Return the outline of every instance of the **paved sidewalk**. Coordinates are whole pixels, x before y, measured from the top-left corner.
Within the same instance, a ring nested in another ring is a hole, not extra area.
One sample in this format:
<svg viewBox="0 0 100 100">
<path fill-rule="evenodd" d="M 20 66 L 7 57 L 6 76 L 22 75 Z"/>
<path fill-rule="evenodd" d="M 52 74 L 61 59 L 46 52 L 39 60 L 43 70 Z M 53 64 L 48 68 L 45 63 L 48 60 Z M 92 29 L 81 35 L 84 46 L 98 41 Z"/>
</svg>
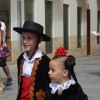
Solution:
<svg viewBox="0 0 100 100">
<path fill-rule="evenodd" d="M 11 75 L 12 79 L 13 79 L 12 84 L 11 86 L 5 86 L 4 90 L 3 94 L 0 94 L 0 100 L 16 100 L 17 92 L 17 86 L 18 88 L 17 81 L 17 66 L 15 65 L 9 65 Z M 0 66 L 0 71 L 3 83 L 4 83 L 4 86 L 6 83 L 6 76 L 1 67 Z"/>
<path fill-rule="evenodd" d="M 100 56 L 91 56 L 93 57 L 89 57 L 77 58 L 76 63 L 75 69 L 76 75 L 78 79 L 78 80 L 82 87 L 85 93 L 88 95 L 89 99 L 90 100 L 100 100 Z M 16 100 L 17 92 L 17 69 L 16 65 L 11 65 L 9 66 L 11 74 L 11 75 L 13 79 L 13 85 L 11 86 L 5 86 L 3 94 L 0 94 L 0 100 Z M 2 76 L 2 79 L 5 85 L 6 82 L 6 76 L 0 67 L 0 72 Z"/>
</svg>

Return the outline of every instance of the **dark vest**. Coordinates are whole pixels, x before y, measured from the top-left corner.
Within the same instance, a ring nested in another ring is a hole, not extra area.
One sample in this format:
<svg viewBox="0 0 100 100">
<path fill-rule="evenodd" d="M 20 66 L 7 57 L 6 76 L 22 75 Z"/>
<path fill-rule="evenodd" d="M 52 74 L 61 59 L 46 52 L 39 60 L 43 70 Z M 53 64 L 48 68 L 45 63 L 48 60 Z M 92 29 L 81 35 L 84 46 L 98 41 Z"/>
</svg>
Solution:
<svg viewBox="0 0 100 100">
<path fill-rule="evenodd" d="M 30 84 L 30 100 L 41 100 L 41 99 L 45 100 L 49 100 L 49 94 L 48 89 L 49 91 L 49 86 L 50 80 L 48 74 L 49 68 L 49 64 L 50 58 L 48 58 L 44 53 L 42 57 L 43 58 L 40 58 L 36 59 L 36 60 L 33 67 L 31 75 L 30 79 L 31 77 Z M 19 88 L 18 89 L 18 93 L 17 100 L 19 100 L 19 99 L 21 95 L 21 91 L 22 75 L 22 70 L 24 61 L 23 54 L 21 54 L 18 59 L 17 61 L 18 73 L 18 84 Z"/>
</svg>

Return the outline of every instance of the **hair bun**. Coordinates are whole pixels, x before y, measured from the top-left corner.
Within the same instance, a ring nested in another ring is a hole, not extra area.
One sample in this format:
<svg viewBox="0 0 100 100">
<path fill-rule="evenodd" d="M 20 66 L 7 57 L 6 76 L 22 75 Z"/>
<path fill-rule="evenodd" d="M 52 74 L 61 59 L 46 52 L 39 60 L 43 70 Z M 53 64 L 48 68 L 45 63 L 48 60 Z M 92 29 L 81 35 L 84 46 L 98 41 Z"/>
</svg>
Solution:
<svg viewBox="0 0 100 100">
<path fill-rule="evenodd" d="M 69 80 L 71 77 L 71 75 L 77 84 L 78 84 L 78 82 L 74 71 L 74 67 L 76 63 L 75 62 L 76 58 L 74 57 L 75 56 L 69 55 L 65 62 L 65 67 L 68 71 L 69 69 Z"/>
<path fill-rule="evenodd" d="M 65 62 L 65 65 L 66 69 L 71 70 L 69 71 L 73 70 L 73 66 L 74 68 L 76 58 L 74 56 L 70 55 L 69 55 Z"/>
<path fill-rule="evenodd" d="M 70 55 L 67 57 L 75 61 L 76 59 L 74 56 Z"/>
</svg>

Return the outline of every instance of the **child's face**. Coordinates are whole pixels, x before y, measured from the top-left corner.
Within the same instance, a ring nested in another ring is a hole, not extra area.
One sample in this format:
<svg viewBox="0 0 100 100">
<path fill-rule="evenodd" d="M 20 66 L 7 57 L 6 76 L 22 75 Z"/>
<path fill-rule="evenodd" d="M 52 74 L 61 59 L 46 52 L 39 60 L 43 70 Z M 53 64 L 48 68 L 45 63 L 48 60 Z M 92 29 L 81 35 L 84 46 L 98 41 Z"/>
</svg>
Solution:
<svg viewBox="0 0 100 100">
<path fill-rule="evenodd" d="M 29 32 L 22 32 L 22 43 L 25 50 L 26 51 L 31 54 L 35 48 L 35 47 L 37 43 L 37 39 L 38 41 L 37 35 L 34 34 Z"/>
<path fill-rule="evenodd" d="M 51 80 L 51 82 L 62 84 L 66 81 L 67 81 L 67 79 L 68 71 L 64 69 L 64 65 L 55 60 L 51 60 L 49 64 L 49 67 L 50 69 L 48 73 Z"/>
</svg>

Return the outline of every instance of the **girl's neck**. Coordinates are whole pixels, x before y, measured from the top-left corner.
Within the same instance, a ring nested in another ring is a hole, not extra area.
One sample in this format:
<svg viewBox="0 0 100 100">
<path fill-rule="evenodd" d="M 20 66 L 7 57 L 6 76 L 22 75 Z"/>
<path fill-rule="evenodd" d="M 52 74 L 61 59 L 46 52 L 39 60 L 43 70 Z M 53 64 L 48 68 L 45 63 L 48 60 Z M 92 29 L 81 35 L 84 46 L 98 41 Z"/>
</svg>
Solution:
<svg viewBox="0 0 100 100">
<path fill-rule="evenodd" d="M 65 82 L 69 80 L 70 79 L 66 78 L 61 81 L 63 82 L 59 82 L 60 85 L 65 83 Z"/>
</svg>

